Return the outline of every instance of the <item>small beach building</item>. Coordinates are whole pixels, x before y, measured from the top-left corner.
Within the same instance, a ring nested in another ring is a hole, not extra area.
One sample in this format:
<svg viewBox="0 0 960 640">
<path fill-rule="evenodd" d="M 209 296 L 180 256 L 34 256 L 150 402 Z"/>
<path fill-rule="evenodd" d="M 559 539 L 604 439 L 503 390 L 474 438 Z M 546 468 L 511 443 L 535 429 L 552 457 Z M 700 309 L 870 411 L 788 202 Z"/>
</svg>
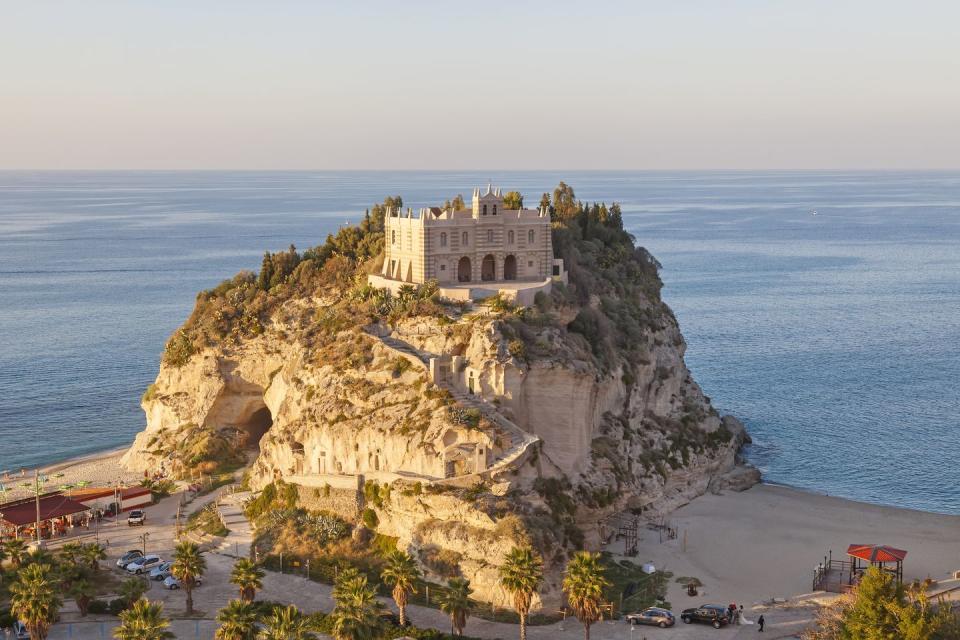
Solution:
<svg viewBox="0 0 960 640">
<path fill-rule="evenodd" d="M 869 566 L 874 566 L 886 572 L 893 574 L 898 583 L 903 583 L 903 564 L 907 551 L 884 545 L 866 544 L 850 544 L 846 554 L 851 558 L 852 570 L 853 575 L 860 575 Z"/>
<path fill-rule="evenodd" d="M 0 528 L 6 534 L 20 537 L 21 532 L 28 531 L 35 535 L 35 527 L 38 520 L 45 538 L 64 530 L 75 517 L 86 517 L 91 510 L 87 505 L 72 499 L 60 492 L 54 492 L 35 497 L 25 498 L 0 504 Z"/>
</svg>

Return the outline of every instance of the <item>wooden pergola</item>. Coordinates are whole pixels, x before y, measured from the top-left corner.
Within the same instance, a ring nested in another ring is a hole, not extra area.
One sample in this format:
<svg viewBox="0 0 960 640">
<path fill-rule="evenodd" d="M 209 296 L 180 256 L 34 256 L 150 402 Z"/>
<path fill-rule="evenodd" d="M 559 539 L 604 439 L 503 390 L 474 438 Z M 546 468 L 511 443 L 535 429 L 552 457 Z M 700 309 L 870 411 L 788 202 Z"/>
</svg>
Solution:
<svg viewBox="0 0 960 640">
<path fill-rule="evenodd" d="M 851 576 L 858 575 L 869 566 L 874 566 L 885 572 L 893 574 L 899 585 L 903 583 L 903 564 L 907 551 L 884 545 L 866 544 L 850 544 L 846 553 L 851 559 L 852 567 Z"/>
</svg>

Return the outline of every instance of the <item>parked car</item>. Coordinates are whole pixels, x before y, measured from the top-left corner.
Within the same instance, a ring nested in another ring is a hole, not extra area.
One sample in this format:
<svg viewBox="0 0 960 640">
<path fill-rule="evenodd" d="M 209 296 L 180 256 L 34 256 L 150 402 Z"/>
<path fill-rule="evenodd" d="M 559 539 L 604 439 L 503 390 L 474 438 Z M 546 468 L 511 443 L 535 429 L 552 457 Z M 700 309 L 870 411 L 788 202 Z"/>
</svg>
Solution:
<svg viewBox="0 0 960 640">
<path fill-rule="evenodd" d="M 169 575 L 164 581 L 163 584 L 165 588 L 172 590 L 181 588 L 181 584 L 180 580 L 173 575 Z M 195 586 L 199 586 L 203 583 L 201 578 L 195 578 L 194 581 Z"/>
<path fill-rule="evenodd" d="M 143 553 L 139 550 L 129 550 L 116 561 L 116 566 L 122 569 L 126 568 L 127 565 L 137 559 L 143 557 Z"/>
<path fill-rule="evenodd" d="M 139 575 L 145 571 L 148 571 L 163 562 L 162 558 L 158 555 L 154 554 L 148 554 L 148 555 L 135 559 L 125 567 L 126 571 Z"/>
<path fill-rule="evenodd" d="M 140 526 L 144 525 L 146 516 L 144 511 L 138 509 L 130 512 L 127 519 L 128 526 L 140 525 Z"/>
<path fill-rule="evenodd" d="M 662 628 L 673 626 L 675 623 L 675 618 L 673 613 L 666 609 L 655 607 L 650 607 L 640 612 L 627 614 L 624 619 L 632 625 L 642 624 L 658 626 Z"/>
<path fill-rule="evenodd" d="M 168 561 L 160 564 L 151 569 L 149 576 L 152 580 L 159 581 L 165 580 L 169 576 L 171 575 L 172 562 Z"/>
<path fill-rule="evenodd" d="M 730 622 L 727 613 L 727 607 L 722 605 L 706 604 L 696 608 L 685 609 L 681 614 L 681 619 L 688 624 L 695 622 L 699 623 L 710 624 L 717 629 Z"/>
</svg>

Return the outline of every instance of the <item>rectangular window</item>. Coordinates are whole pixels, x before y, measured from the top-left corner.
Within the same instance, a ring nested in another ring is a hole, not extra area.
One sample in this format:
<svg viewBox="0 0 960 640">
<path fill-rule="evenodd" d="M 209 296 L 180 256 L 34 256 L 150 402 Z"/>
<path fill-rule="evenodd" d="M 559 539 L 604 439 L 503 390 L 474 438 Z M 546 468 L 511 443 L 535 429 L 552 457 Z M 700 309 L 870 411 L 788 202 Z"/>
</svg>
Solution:
<svg viewBox="0 0 960 640">
<path fill-rule="evenodd" d="M 528 267 L 533 267 L 534 264 L 533 261 L 528 261 Z"/>
<path fill-rule="evenodd" d="M 440 271 L 445 271 L 446 267 L 446 265 L 445 264 L 441 264 L 440 267 Z"/>
</svg>

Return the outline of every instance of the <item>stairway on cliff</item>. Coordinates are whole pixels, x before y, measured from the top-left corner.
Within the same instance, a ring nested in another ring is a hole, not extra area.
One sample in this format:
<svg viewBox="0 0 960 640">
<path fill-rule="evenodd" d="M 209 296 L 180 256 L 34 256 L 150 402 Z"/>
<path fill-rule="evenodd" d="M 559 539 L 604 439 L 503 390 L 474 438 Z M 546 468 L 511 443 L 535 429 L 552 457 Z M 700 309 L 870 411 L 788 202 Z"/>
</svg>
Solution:
<svg viewBox="0 0 960 640">
<path fill-rule="evenodd" d="M 524 430 L 506 417 L 491 403 L 477 395 L 461 389 L 448 381 L 434 381 L 436 385 L 448 391 L 456 402 L 462 406 L 478 410 L 482 416 L 497 426 L 503 437 L 501 444 L 502 452 L 487 469 L 484 474 L 491 477 L 511 467 L 515 462 L 526 454 L 532 445 L 540 442 L 540 438 Z M 422 364 L 423 369 L 429 373 L 429 363 L 431 358 L 441 356 L 420 350 L 409 343 L 392 335 L 379 335 L 375 332 L 368 330 L 368 334 L 378 339 L 389 350 L 403 356 L 411 356 Z"/>
</svg>

